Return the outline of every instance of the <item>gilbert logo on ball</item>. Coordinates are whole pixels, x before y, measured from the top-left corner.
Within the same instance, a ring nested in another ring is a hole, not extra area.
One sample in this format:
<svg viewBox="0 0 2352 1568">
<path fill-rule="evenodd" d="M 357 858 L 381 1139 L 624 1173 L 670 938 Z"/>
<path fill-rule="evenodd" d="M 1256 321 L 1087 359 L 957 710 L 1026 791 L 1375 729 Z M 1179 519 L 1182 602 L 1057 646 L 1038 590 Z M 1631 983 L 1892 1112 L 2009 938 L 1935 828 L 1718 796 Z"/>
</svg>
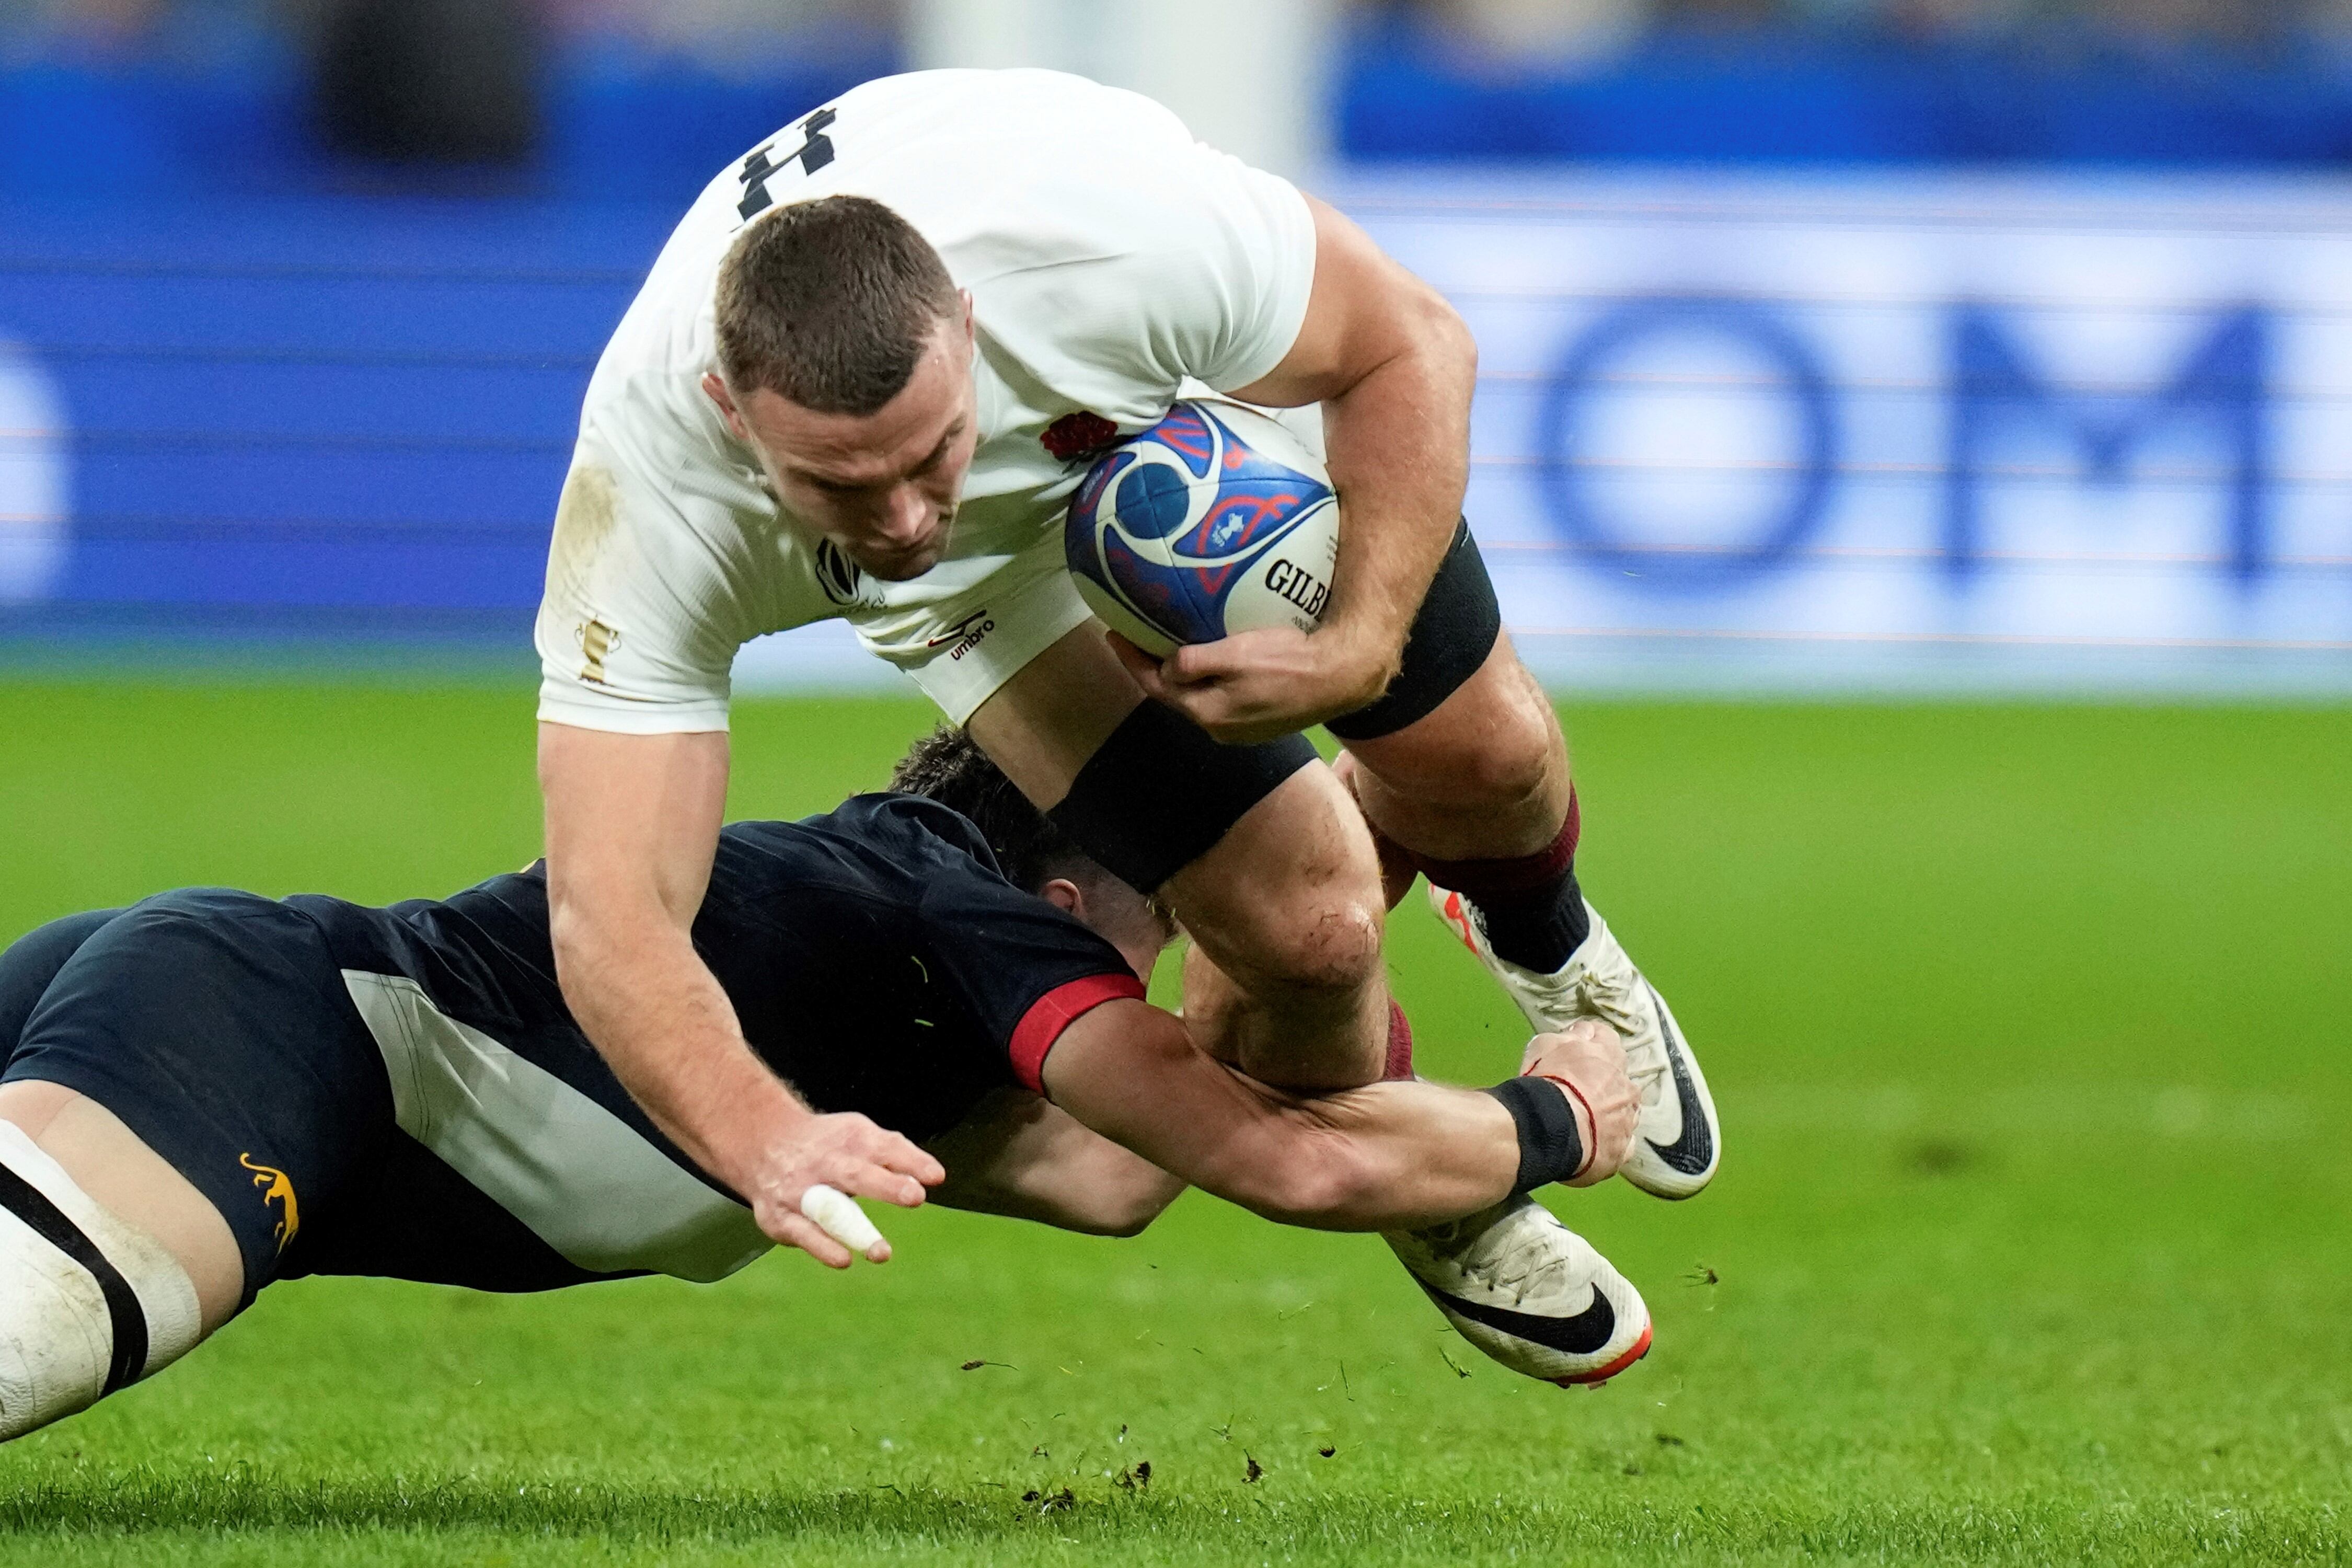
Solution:
<svg viewBox="0 0 2352 1568">
<path fill-rule="evenodd" d="M 1105 623 L 1150 652 L 1164 655 L 1181 644 L 1214 641 L 1239 631 L 1285 626 L 1313 631 L 1328 601 L 1338 546 L 1339 507 L 1321 462 L 1299 437 L 1265 414 L 1228 403 L 1182 402 L 1160 421 L 1098 458 L 1074 497 L 1065 527 L 1068 563 L 1081 595 Z"/>
</svg>

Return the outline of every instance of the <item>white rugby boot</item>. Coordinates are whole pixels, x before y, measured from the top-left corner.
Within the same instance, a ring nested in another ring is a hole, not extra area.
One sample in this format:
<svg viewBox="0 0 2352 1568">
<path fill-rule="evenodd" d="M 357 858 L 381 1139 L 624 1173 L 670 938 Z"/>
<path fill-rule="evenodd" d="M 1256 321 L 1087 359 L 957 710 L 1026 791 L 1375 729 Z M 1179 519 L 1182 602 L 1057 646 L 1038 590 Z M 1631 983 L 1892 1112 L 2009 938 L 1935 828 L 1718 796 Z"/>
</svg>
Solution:
<svg viewBox="0 0 2352 1568">
<path fill-rule="evenodd" d="M 1383 1238 L 1454 1329 L 1486 1355 L 1515 1372 L 1564 1386 L 1601 1384 L 1645 1355 L 1652 1342 L 1651 1317 L 1638 1291 L 1593 1248 L 1541 1205 L 1522 1195 L 1460 1221 L 1412 1232 L 1385 1233 Z"/>
<path fill-rule="evenodd" d="M 1717 1114 L 1703 1074 L 1663 996 L 1644 979 L 1589 901 L 1590 934 L 1558 973 L 1542 975 L 1495 955 L 1474 902 L 1433 884 L 1428 890 L 1433 909 L 1492 973 L 1538 1032 L 1558 1032 L 1580 1018 L 1597 1018 L 1618 1032 L 1626 1051 L 1628 1070 L 1642 1103 L 1633 1147 L 1618 1174 L 1646 1192 L 1672 1200 L 1693 1196 L 1711 1181 L 1720 1158 Z"/>
</svg>

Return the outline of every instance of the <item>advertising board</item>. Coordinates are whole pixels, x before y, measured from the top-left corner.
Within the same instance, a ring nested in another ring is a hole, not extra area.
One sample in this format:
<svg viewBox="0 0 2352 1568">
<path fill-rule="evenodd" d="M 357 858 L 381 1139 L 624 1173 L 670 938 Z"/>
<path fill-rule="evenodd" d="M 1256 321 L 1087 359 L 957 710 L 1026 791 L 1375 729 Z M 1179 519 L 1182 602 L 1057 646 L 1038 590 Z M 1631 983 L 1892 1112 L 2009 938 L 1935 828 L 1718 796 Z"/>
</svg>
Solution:
<svg viewBox="0 0 2352 1568">
<path fill-rule="evenodd" d="M 2352 181 L 2183 175 L 1769 174 L 1624 171 L 1355 173 L 1330 183 L 1332 195 L 1465 312 L 1482 347 L 1469 508 L 1519 645 L 1546 678 L 1566 688 L 1786 691 L 1847 689 L 2287 694 L 2352 691 Z M 157 205 L 130 225 L 99 203 L 9 203 L 0 264 L 0 635 L 26 637 L 180 635 L 466 639 L 522 648 L 584 378 L 674 215 L 649 204 L 352 199 Z M 747 649 L 744 680 L 791 686 L 880 679 L 834 628 Z"/>
</svg>

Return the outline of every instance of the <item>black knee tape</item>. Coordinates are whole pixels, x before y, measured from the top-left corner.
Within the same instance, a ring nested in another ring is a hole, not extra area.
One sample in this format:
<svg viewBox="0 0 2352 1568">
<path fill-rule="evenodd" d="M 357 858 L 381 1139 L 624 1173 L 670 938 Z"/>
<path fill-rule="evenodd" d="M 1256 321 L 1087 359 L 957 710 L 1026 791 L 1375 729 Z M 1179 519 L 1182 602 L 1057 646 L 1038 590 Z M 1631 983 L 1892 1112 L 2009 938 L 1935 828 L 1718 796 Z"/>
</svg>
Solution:
<svg viewBox="0 0 2352 1568">
<path fill-rule="evenodd" d="M 1370 706 L 1328 722 L 1328 731 L 1343 740 L 1372 740 L 1396 732 L 1431 713 L 1485 665 L 1501 633 L 1502 620 L 1493 584 L 1465 520 L 1434 576 L 1412 625 L 1400 671 L 1382 696 Z"/>
<path fill-rule="evenodd" d="M 100 1396 L 110 1394 L 136 1381 L 144 1373 L 149 1352 L 149 1330 L 144 1310 L 125 1277 L 79 1227 L 28 1181 L 4 1164 L 0 1164 L 0 1205 L 96 1279 L 113 1331 L 110 1362 Z"/>
<path fill-rule="evenodd" d="M 1503 1104 L 1516 1122 L 1519 1146 L 1519 1167 L 1512 1191 L 1516 1196 L 1544 1185 L 1572 1179 L 1584 1164 L 1584 1152 L 1574 1114 L 1564 1094 L 1552 1086 L 1522 1076 L 1485 1090 Z"/>
<path fill-rule="evenodd" d="M 1142 892 L 1152 893 L 1174 873 L 1212 848 L 1246 812 L 1302 767 L 1318 761 L 1313 746 L 1299 735 L 1247 746 L 1223 746 L 1178 711 L 1148 700 L 1125 720 L 1081 769 L 1065 799 L 1046 816 L 1096 862 Z"/>
</svg>

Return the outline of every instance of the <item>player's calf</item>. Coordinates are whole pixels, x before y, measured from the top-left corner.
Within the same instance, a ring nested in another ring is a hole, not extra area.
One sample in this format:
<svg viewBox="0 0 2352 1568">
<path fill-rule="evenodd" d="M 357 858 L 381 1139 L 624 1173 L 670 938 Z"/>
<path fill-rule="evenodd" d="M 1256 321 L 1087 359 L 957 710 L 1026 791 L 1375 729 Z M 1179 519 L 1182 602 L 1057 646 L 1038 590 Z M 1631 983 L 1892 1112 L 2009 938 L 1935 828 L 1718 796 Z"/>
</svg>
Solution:
<svg viewBox="0 0 2352 1568">
<path fill-rule="evenodd" d="M 1482 612 L 1449 618 L 1423 611 L 1441 638 L 1453 621 L 1473 626 L 1484 661 L 1410 722 L 1396 728 L 1334 724 L 1350 749 L 1347 779 L 1376 831 L 1389 841 L 1390 892 L 1405 865 L 1429 879 L 1433 903 L 1540 1032 L 1557 1032 L 1586 1018 L 1606 1023 L 1622 1037 L 1628 1067 L 1643 1098 L 1640 1131 L 1622 1173 L 1633 1184 L 1663 1197 L 1688 1197 L 1708 1184 L 1720 1157 L 1717 1119 L 1706 1081 L 1668 1007 L 1587 903 L 1575 872 L 1580 816 L 1555 712 L 1507 641 L 1487 630 L 1491 587 L 1465 564 L 1443 572 L 1431 595 Z"/>
<path fill-rule="evenodd" d="M 1628 1181 L 1657 1195 L 1678 1199 L 1695 1194 L 1711 1181 L 1719 1159 L 1720 1141 L 1715 1107 L 1696 1059 L 1661 994 L 1642 973 L 1585 898 L 1574 871 L 1581 816 L 1571 788 L 1563 819 L 1550 842 L 1532 854 L 1444 860 L 1412 853 L 1408 858 L 1430 881 L 1432 906 L 1492 973 L 1536 1030 L 1558 1032 L 1583 1019 L 1604 1022 L 1620 1035 L 1642 1104 L 1639 1134 L 1622 1171 Z"/>
<path fill-rule="evenodd" d="M 12 1121 L 0 1119 L 0 1440 L 14 1438 L 79 1410 L 173 1362 L 198 1342 L 203 1331 L 196 1289 L 186 1271 L 163 1245 L 92 1201 L 68 1173 Z"/>
<path fill-rule="evenodd" d="M 1358 793 L 1377 822 L 1420 855 L 1442 858 L 1507 858 L 1540 849 L 1554 837 L 1565 815 L 1571 783 L 1565 741 L 1550 700 L 1506 639 L 1498 639 L 1478 669 L 1432 712 L 1402 730 L 1374 735 L 1353 732 L 1342 736 L 1353 763 L 1361 770 Z"/>
<path fill-rule="evenodd" d="M 1580 821 L 1564 739 L 1549 700 L 1503 635 L 1490 581 L 1465 531 L 1429 592 L 1408 643 L 1404 669 L 1388 700 L 1330 726 L 1349 748 L 1341 773 L 1381 841 L 1391 894 L 1401 895 L 1407 868 L 1476 902 L 1496 951 L 1520 967 L 1549 973 L 1564 963 L 1586 934 L 1583 900 L 1573 872 Z M 1417 699 L 1410 707 L 1395 708 L 1402 696 Z"/>
</svg>

